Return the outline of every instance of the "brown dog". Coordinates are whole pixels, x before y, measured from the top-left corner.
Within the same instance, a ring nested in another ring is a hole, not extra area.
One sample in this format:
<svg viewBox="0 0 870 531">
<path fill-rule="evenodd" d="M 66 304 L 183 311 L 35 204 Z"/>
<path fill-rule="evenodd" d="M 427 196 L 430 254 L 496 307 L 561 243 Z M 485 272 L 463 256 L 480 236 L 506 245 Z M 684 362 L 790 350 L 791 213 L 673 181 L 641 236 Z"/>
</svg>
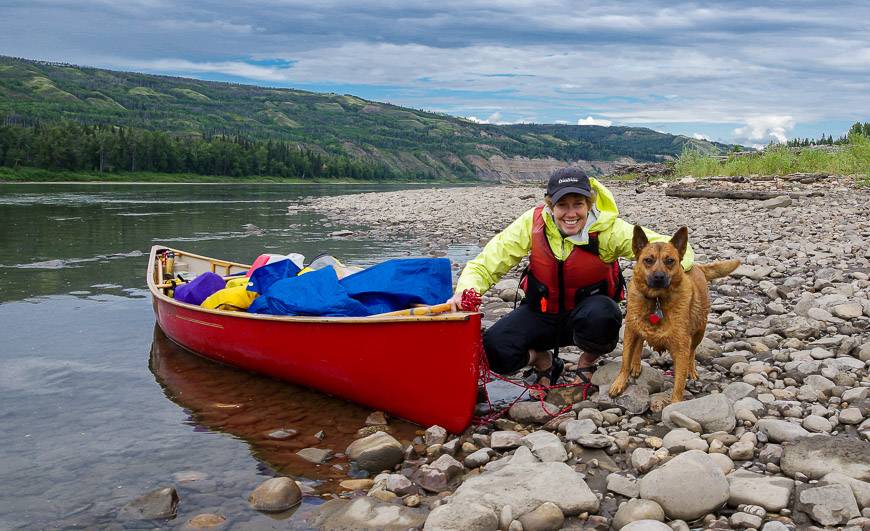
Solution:
<svg viewBox="0 0 870 531">
<path fill-rule="evenodd" d="M 688 244 L 688 229 L 682 226 L 668 242 L 650 243 L 640 226 L 635 226 L 632 244 L 637 261 L 628 291 L 627 312 L 621 370 L 608 391 L 613 398 L 624 391 L 630 377 L 640 376 L 642 348 L 645 340 L 657 352 L 668 351 L 674 362 L 674 385 L 671 402 L 682 401 L 687 376 L 693 379 L 698 377 L 695 367 L 695 349 L 704 337 L 710 305 L 707 281 L 727 276 L 741 264 L 737 259 L 704 264 L 696 264 L 686 273 L 680 264 Z"/>
</svg>

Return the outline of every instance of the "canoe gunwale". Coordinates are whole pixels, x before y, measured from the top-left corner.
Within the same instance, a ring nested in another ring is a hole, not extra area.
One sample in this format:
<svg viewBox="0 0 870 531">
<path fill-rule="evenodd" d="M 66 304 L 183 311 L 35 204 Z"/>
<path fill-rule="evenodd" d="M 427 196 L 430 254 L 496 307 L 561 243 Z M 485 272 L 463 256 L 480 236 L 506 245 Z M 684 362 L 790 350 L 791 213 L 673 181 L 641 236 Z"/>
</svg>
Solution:
<svg viewBox="0 0 870 531">
<path fill-rule="evenodd" d="M 468 321 L 475 312 L 459 312 L 431 315 L 377 317 L 379 316 L 359 317 L 328 317 L 306 316 L 278 316 L 226 310 L 210 309 L 176 300 L 164 294 L 157 284 L 155 277 L 157 273 L 156 264 L 158 251 L 169 250 L 182 253 L 186 257 L 207 261 L 216 262 L 223 266 L 233 266 L 241 268 L 250 268 L 250 265 L 206 257 L 163 245 L 153 245 L 149 255 L 148 269 L 146 273 L 146 281 L 153 298 L 172 305 L 203 313 L 246 319 L 264 320 L 294 323 L 316 323 L 349 324 L 403 322 L 452 321 Z"/>
</svg>

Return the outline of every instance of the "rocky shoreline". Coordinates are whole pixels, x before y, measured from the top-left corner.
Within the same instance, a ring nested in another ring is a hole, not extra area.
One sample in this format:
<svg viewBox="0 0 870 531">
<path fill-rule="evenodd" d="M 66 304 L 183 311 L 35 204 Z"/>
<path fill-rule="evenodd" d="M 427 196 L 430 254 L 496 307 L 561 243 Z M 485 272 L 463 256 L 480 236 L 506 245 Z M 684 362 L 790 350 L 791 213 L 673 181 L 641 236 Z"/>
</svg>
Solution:
<svg viewBox="0 0 870 531">
<path fill-rule="evenodd" d="M 699 262 L 739 257 L 744 263 L 732 276 L 711 285 L 712 309 L 706 337 L 697 352 L 699 380 L 689 382 L 685 402 L 669 404 L 671 357 L 645 350 L 642 375 L 615 401 L 606 392 L 620 365 L 621 345 L 602 362 L 586 400 L 573 386 L 551 391 L 545 404 L 535 401 L 518 402 L 500 419 L 457 435 L 433 425 L 408 442 L 391 436 L 388 417 L 375 411 L 350 447 L 337 449 L 370 477 L 341 482 L 342 491 L 311 513 L 305 524 L 318 529 L 440 529 L 533 531 L 556 529 L 637 530 L 748 529 L 775 531 L 790 529 L 870 529 L 870 218 L 867 213 L 870 190 L 855 187 L 850 179 L 831 178 L 807 184 L 782 180 L 765 180 L 765 190 L 781 190 L 784 196 L 765 201 L 672 198 L 664 194 L 667 184 L 654 184 L 638 192 L 633 183 L 608 182 L 624 218 L 667 234 L 686 224 Z M 542 186 L 494 186 L 371 193 L 315 199 L 296 206 L 318 210 L 340 228 L 349 221 L 370 226 L 377 237 L 409 237 L 426 254 L 442 256 L 453 246 L 480 245 L 542 199 Z M 283 511 L 299 503 L 303 495 L 294 481 L 273 477 L 250 495 L 254 510 Z M 512 310 L 518 268 L 484 297 L 485 326 Z M 579 355 L 576 348 L 559 351 L 571 370 Z M 187 527 L 207 527 L 220 515 L 202 515 L 201 526 L 188 522 Z M 785 197 L 791 191 L 818 191 L 822 196 Z M 327 463 L 333 454 L 313 452 L 308 452 Z M 548 411 L 571 410 L 555 418 Z M 720 186 L 746 187 L 745 183 L 724 183 Z M 164 507 L 174 494 L 164 493 Z"/>
</svg>

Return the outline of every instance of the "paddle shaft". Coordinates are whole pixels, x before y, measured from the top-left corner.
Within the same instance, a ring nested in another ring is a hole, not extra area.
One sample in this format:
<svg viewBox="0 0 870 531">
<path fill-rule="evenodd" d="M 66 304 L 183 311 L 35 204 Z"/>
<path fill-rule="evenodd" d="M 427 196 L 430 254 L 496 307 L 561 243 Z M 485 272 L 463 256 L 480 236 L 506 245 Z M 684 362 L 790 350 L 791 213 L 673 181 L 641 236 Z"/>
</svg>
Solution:
<svg viewBox="0 0 870 531">
<path fill-rule="evenodd" d="M 380 314 L 375 315 L 378 317 L 397 316 L 411 316 L 434 315 L 452 311 L 452 304 L 448 302 L 436 305 L 417 307 Z"/>
</svg>

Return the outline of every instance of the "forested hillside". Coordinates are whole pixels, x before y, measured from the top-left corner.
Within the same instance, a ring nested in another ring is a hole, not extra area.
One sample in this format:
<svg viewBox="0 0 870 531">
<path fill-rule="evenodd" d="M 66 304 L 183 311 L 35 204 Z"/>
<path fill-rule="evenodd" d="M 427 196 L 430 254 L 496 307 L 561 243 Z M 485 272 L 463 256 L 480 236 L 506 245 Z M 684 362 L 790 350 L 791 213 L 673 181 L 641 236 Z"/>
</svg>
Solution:
<svg viewBox="0 0 870 531">
<path fill-rule="evenodd" d="M 656 132 L 645 128 L 555 125 L 482 125 L 460 118 L 368 101 L 349 95 L 326 94 L 113 71 L 0 57 L 0 164 L 101 171 L 148 171 L 187 172 L 221 175 L 260 175 L 376 178 L 407 177 L 498 178 L 515 159 L 556 159 L 549 162 L 612 161 L 626 156 L 644 162 L 678 156 L 688 144 L 711 155 L 726 150 L 729 146 Z"/>
</svg>

